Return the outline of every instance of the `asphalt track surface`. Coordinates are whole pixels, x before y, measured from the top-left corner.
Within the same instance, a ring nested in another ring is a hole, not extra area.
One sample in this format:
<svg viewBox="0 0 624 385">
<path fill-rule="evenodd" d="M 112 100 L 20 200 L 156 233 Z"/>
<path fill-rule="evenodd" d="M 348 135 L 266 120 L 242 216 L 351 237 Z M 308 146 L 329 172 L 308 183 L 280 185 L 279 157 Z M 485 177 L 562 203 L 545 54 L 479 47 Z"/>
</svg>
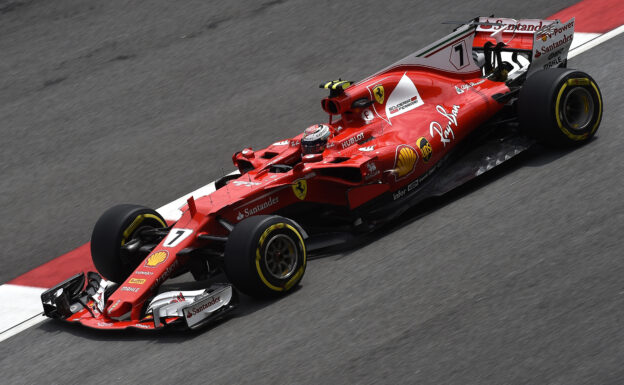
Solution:
<svg viewBox="0 0 624 385">
<path fill-rule="evenodd" d="M 537 150 L 504 168 L 401 219 L 351 251 L 336 253 L 310 263 L 300 290 L 274 303 L 247 300 L 234 318 L 199 333 L 103 333 L 48 320 L 1 343 L 0 370 L 3 384 L 189 383 L 236 384 L 404 383 L 461 384 L 621 384 L 624 380 L 624 295 L 622 250 L 624 141 L 620 131 L 623 105 L 621 68 L 624 39 L 621 35 L 571 60 L 569 67 L 587 69 L 602 87 L 606 111 L 595 141 L 573 151 Z M 158 207 L 232 170 L 231 153 L 248 145 L 258 149 L 326 118 L 318 103 L 324 92 L 316 88 L 321 81 L 339 77 L 358 80 L 445 34 L 449 27 L 438 23 L 489 14 L 517 17 L 547 17 L 574 1 L 545 1 L 540 3 L 471 1 L 434 3 L 361 1 L 351 3 L 326 1 L 149 2 L 43 1 L 0 1 L 0 128 L 1 283 L 5 282 L 88 241 L 93 223 L 107 207 L 125 201 Z"/>
</svg>

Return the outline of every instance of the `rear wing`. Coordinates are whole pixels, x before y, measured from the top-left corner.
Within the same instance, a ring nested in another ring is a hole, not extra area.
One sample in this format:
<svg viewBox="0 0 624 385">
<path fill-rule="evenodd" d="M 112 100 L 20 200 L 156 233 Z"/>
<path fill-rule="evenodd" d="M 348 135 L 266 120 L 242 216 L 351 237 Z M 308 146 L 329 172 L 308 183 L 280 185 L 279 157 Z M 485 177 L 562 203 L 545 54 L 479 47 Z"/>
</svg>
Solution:
<svg viewBox="0 0 624 385">
<path fill-rule="evenodd" d="M 573 40 L 575 19 L 573 18 L 564 23 L 558 20 L 526 19 L 517 20 L 508 18 L 481 17 L 471 23 L 477 26 L 472 48 L 476 50 L 484 47 L 490 43 L 495 46 L 500 43 L 504 43 L 502 50 L 509 52 L 515 52 L 524 53 L 530 62 L 528 73 L 547 68 L 565 65 L 568 53 Z"/>
<path fill-rule="evenodd" d="M 482 64 L 474 60 L 479 56 L 473 52 L 479 53 L 496 51 L 511 52 L 517 55 L 524 56 L 529 63 L 528 69 L 521 66 L 523 73 L 525 69 L 530 73 L 540 69 L 565 65 L 574 34 L 574 18 L 562 24 L 559 20 L 525 19 L 518 20 L 509 18 L 480 17 L 468 22 L 450 23 L 452 24 L 462 24 L 450 34 L 379 71 L 358 83 L 363 83 L 375 76 L 394 70 L 400 67 L 420 67 L 457 75 L 478 74 L 482 72 Z M 519 63 L 514 55 L 514 63 Z"/>
</svg>

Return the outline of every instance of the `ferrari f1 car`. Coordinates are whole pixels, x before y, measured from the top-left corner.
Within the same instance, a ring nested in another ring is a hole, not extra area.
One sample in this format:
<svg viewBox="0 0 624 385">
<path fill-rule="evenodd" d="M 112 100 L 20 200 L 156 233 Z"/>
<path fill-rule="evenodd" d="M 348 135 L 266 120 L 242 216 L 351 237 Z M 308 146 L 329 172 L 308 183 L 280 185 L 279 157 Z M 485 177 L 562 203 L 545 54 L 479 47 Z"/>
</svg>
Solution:
<svg viewBox="0 0 624 385">
<path fill-rule="evenodd" d="M 320 84 L 330 95 L 322 100 L 322 108 L 329 116 L 328 123 L 313 126 L 300 135 L 277 141 L 261 151 L 247 148 L 232 155 L 237 171 L 216 181 L 210 194 L 189 198 L 177 223 L 167 223 L 158 212 L 138 205 L 118 205 L 105 212 L 94 226 L 91 242 L 91 255 L 99 273 L 78 274 L 41 295 L 46 316 L 102 329 L 144 328 L 155 329 L 177 324 L 194 329 L 219 318 L 236 306 L 239 291 L 253 297 L 273 297 L 290 293 L 303 278 L 309 253 L 372 230 L 428 197 L 440 195 L 502 163 L 539 142 L 561 146 L 578 145 L 590 140 L 600 125 L 603 107 L 602 97 L 596 82 L 586 73 L 566 68 L 568 52 L 573 39 L 574 19 L 563 23 L 557 20 L 521 20 L 481 17 L 460 25 L 451 34 L 357 83 L 340 80 Z M 161 290 L 164 280 L 189 272 L 199 282 L 209 282 L 199 290 Z"/>
</svg>

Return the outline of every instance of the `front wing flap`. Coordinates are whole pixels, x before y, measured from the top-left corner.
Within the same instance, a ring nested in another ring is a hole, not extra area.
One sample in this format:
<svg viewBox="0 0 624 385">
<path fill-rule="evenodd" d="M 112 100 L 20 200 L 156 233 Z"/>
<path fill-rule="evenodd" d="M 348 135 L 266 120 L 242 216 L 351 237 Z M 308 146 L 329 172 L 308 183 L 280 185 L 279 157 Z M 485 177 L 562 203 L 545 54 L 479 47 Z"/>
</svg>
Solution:
<svg viewBox="0 0 624 385">
<path fill-rule="evenodd" d="M 90 272 L 86 274 L 79 273 L 41 294 L 41 298 L 45 316 L 70 322 L 78 322 L 87 327 L 98 329 L 112 329 L 116 330 L 130 328 L 155 330 L 163 328 L 169 325 L 175 325 L 193 329 L 199 328 L 219 319 L 235 308 L 238 302 L 238 295 L 232 286 L 228 284 L 214 284 L 205 289 L 190 291 L 171 291 L 159 294 L 151 300 L 142 319 L 137 319 L 116 320 L 108 317 L 105 313 L 104 307 L 109 296 L 117 289 L 118 285 L 104 279 L 98 273 Z"/>
</svg>

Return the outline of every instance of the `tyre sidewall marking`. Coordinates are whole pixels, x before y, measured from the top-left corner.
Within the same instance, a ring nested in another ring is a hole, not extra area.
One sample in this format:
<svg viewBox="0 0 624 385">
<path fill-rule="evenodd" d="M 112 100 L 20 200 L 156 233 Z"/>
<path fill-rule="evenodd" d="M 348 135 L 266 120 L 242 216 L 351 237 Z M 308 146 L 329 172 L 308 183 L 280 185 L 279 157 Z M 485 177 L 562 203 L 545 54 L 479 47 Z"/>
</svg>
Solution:
<svg viewBox="0 0 624 385">
<path fill-rule="evenodd" d="M 163 220 L 153 214 L 147 213 L 145 214 L 141 214 L 136 217 L 131 223 L 122 233 L 121 246 L 125 244 L 128 238 L 132 233 L 144 220 L 149 219 L 153 219 L 160 223 L 163 227 L 167 227 Z"/>
<path fill-rule="evenodd" d="M 589 79 L 591 85 L 595 92 L 594 96 L 598 103 L 598 113 L 594 125 L 590 131 L 583 134 L 574 134 L 565 127 L 561 121 L 560 116 L 560 105 L 563 94 L 568 85 L 567 82 L 570 78 L 569 77 L 560 89 L 556 99 L 555 112 L 556 121 L 560 131 L 570 139 L 576 141 L 580 141 L 585 139 L 596 131 L 601 120 L 602 110 L 602 102 L 599 91 L 593 80 Z"/>
<path fill-rule="evenodd" d="M 261 280 L 269 289 L 276 291 L 280 291 L 289 290 L 302 276 L 305 270 L 307 260 L 305 246 L 303 239 L 297 230 L 291 225 L 284 223 L 278 223 L 268 227 L 261 236 L 258 242 L 258 246 L 256 249 L 256 257 L 255 261 L 256 269 Z M 281 287 L 271 284 L 265 277 L 260 264 L 261 256 L 261 250 L 267 237 L 268 237 L 274 230 L 287 229 L 296 235 L 300 242 L 298 246 L 302 252 L 302 265 L 294 275 Z"/>
<path fill-rule="evenodd" d="M 590 80 L 591 85 L 595 92 L 598 100 L 598 112 L 596 121 L 591 131 L 591 134 L 594 134 L 598 127 L 601 121 L 602 113 L 602 104 L 601 95 L 599 91 L 597 86 L 593 80 Z"/>
</svg>

